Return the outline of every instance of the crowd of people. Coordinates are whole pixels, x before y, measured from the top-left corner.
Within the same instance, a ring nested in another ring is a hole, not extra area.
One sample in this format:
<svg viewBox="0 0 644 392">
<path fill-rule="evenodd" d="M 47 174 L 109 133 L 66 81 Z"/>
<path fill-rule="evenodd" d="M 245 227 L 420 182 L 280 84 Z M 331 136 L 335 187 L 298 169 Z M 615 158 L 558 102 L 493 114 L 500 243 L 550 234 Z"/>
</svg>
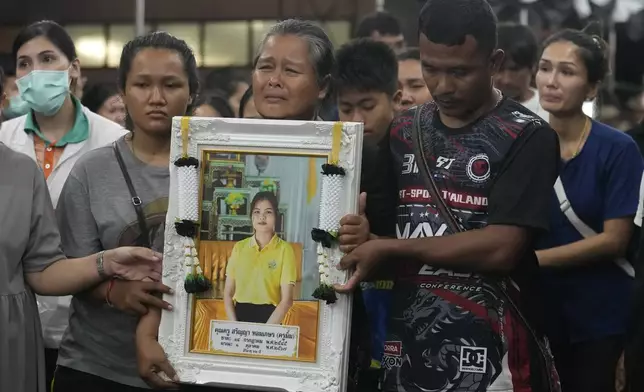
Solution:
<svg viewBox="0 0 644 392">
<path fill-rule="evenodd" d="M 201 81 L 192 49 L 181 39 L 160 31 L 134 38 L 124 46 L 115 83 L 86 85 L 73 41 L 63 27 L 53 21 L 39 21 L 24 28 L 14 40 L 11 57 L 0 83 L 0 161 L 0 199 L 4 201 L 0 234 L 0 392 L 135 392 L 153 388 L 203 392 L 229 389 L 181 384 L 157 339 L 162 309 L 172 309 L 159 295 L 172 291 L 160 282 L 160 262 L 168 203 L 171 119 L 177 116 L 226 117 L 363 122 L 365 135 L 361 181 L 365 213 L 343 217 L 338 238 L 345 254 L 340 265 L 351 277 L 335 290 L 354 295 L 348 386 L 350 391 L 418 392 L 423 391 L 480 392 L 603 392 L 644 390 L 638 375 L 644 353 L 638 261 L 644 192 L 640 192 L 644 165 L 637 138 L 590 117 L 584 109 L 595 101 L 610 70 L 606 42 L 588 31 L 561 30 L 540 43 L 528 26 L 499 23 L 486 0 L 427 0 L 419 16 L 419 47 L 407 47 L 398 20 L 384 11 L 367 16 L 358 26 L 356 38 L 336 49 L 323 29 L 309 21 L 289 19 L 272 25 L 260 43 L 247 80 L 228 70 L 217 70 Z"/>
</svg>

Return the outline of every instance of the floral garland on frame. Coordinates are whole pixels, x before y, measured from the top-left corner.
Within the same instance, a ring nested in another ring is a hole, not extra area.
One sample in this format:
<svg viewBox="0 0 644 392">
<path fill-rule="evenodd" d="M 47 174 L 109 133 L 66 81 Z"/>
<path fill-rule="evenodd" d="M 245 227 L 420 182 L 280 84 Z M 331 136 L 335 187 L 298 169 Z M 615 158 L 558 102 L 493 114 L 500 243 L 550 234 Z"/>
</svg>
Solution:
<svg viewBox="0 0 644 392">
<path fill-rule="evenodd" d="M 211 283 L 205 276 L 201 268 L 195 243 L 195 239 L 199 231 L 199 192 L 199 162 L 197 158 L 188 155 L 189 134 L 189 117 L 183 117 L 181 121 L 182 156 L 173 163 L 177 167 L 179 198 L 179 215 L 175 224 L 175 228 L 178 234 L 183 237 L 182 243 L 184 250 L 184 269 L 185 273 L 184 288 L 190 294 L 208 291 L 211 287 Z"/>
<path fill-rule="evenodd" d="M 342 217 L 341 202 L 344 192 L 346 171 L 339 164 L 339 155 L 343 126 L 341 122 L 334 123 L 332 138 L 332 149 L 329 163 L 322 165 L 322 190 L 319 217 L 319 227 L 312 229 L 311 234 L 313 240 L 318 244 L 317 259 L 320 276 L 320 286 L 312 293 L 313 297 L 324 301 L 328 304 L 333 304 L 338 300 L 333 284 L 332 271 L 337 262 L 338 234 L 340 227 L 340 221 Z"/>
</svg>

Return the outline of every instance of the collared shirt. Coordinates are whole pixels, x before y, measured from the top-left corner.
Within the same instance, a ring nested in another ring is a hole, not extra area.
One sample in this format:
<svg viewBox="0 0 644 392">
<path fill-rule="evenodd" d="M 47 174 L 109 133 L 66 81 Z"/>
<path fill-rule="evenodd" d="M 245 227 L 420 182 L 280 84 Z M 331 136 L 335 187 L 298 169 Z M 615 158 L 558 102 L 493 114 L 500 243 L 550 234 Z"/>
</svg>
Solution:
<svg viewBox="0 0 644 392">
<path fill-rule="evenodd" d="M 287 242 L 274 235 L 270 242 L 260 250 L 254 236 L 245 239 L 235 244 L 226 268 L 226 275 L 235 280 L 235 293 L 233 299 L 237 302 L 255 304 L 269 304 L 277 306 L 281 300 L 281 286 L 286 285 L 294 285 L 297 278 L 295 256 L 292 246 Z"/>
<path fill-rule="evenodd" d="M 46 179 L 48 178 L 58 162 L 63 152 L 66 145 L 70 143 L 72 144 L 79 143 L 85 140 L 89 137 L 89 122 L 84 112 L 83 112 L 81 103 L 74 97 L 72 98 L 75 108 L 75 115 L 74 124 L 70 130 L 58 141 L 50 141 L 41 131 L 35 120 L 33 111 L 30 111 L 27 115 L 24 128 L 25 132 L 33 135 L 35 155 L 38 163 L 43 171 Z"/>
</svg>

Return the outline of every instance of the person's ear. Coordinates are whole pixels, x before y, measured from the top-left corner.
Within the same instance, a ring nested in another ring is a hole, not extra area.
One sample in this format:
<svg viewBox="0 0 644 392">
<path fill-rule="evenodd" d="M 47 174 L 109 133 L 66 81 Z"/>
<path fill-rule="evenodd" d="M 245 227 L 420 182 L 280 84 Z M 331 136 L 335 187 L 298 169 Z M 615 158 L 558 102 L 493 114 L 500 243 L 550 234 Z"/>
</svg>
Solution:
<svg viewBox="0 0 644 392">
<path fill-rule="evenodd" d="M 589 87 L 586 96 L 586 101 L 593 101 L 598 95 L 599 91 L 600 83 L 595 83 L 595 84 Z"/>
<path fill-rule="evenodd" d="M 400 87 L 400 82 L 399 84 L 399 88 L 394 94 L 392 98 L 393 103 L 395 108 L 399 108 L 401 104 L 402 98 L 402 90 Z"/>
<path fill-rule="evenodd" d="M 320 90 L 318 94 L 318 99 L 322 100 L 326 98 L 330 91 L 331 87 L 331 77 L 332 76 L 329 75 L 325 76 L 320 86 Z"/>
<path fill-rule="evenodd" d="M 502 49 L 495 49 L 492 53 L 490 57 L 490 64 L 491 70 L 493 75 L 499 72 L 505 58 L 505 55 Z"/>
</svg>

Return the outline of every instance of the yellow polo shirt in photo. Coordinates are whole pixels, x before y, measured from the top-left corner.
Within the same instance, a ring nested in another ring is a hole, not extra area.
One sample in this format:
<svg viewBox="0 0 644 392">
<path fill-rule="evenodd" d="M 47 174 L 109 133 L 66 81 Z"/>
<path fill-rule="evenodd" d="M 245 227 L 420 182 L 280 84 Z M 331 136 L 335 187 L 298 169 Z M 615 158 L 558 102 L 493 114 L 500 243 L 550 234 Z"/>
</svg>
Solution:
<svg viewBox="0 0 644 392">
<path fill-rule="evenodd" d="M 238 303 L 247 303 L 259 305 L 269 304 L 277 306 L 281 299 L 281 285 L 295 285 L 297 276 L 295 256 L 291 245 L 275 235 L 265 247 L 260 250 L 254 236 L 247 238 L 236 243 L 233 249 L 226 268 L 226 276 L 234 279 L 235 283 L 234 301 Z"/>
</svg>

